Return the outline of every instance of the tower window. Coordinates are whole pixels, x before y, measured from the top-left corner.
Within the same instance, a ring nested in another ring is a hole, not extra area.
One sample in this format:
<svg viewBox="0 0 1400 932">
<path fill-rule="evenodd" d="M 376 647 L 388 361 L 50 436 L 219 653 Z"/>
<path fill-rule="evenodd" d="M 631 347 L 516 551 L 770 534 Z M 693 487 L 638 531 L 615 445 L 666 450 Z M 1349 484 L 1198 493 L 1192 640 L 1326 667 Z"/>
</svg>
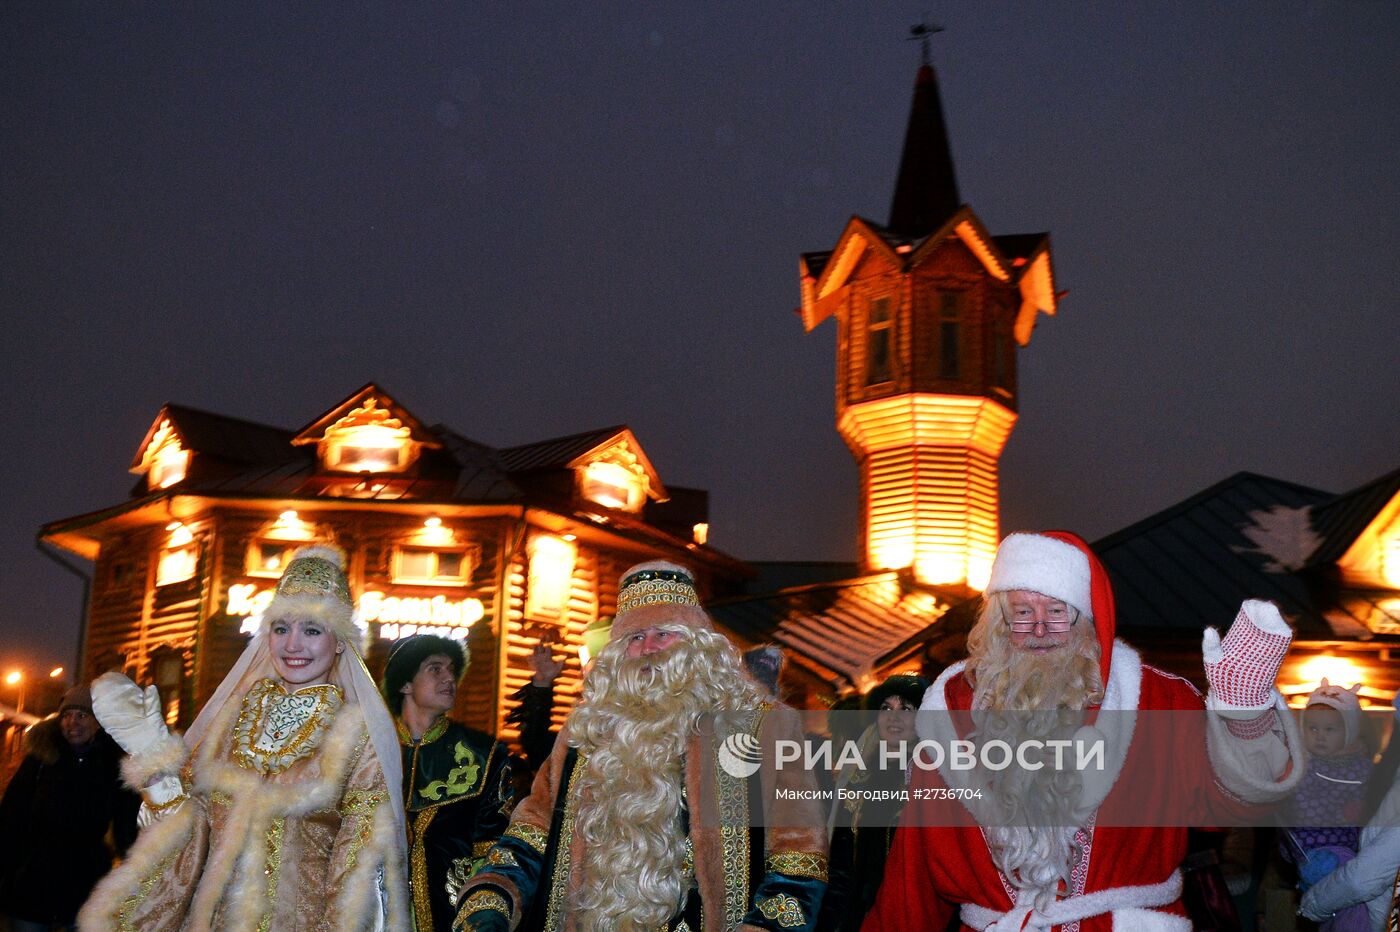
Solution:
<svg viewBox="0 0 1400 932">
<path fill-rule="evenodd" d="M 962 291 L 942 291 L 940 295 L 940 352 L 939 377 L 945 379 L 956 379 L 960 377 L 960 349 L 962 314 Z"/>
<path fill-rule="evenodd" d="M 887 296 L 870 299 L 867 311 L 867 384 L 872 385 L 890 381 L 892 377 L 891 368 L 893 324 L 891 309 L 891 299 Z"/>
</svg>

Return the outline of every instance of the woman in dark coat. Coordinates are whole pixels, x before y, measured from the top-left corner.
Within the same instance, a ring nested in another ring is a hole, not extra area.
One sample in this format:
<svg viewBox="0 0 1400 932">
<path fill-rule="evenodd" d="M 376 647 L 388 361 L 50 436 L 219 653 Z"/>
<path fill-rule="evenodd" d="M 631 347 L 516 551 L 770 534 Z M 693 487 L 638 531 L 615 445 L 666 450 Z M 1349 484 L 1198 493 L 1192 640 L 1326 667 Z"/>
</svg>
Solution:
<svg viewBox="0 0 1400 932">
<path fill-rule="evenodd" d="M 0 800 L 0 913 L 10 918 L 14 932 L 74 927 L 77 913 L 98 880 L 111 868 L 114 856 L 124 853 L 136 836 L 140 798 L 122 786 L 119 773 L 120 749 L 93 718 L 88 688 L 79 686 L 65 695 L 59 714 L 35 724 L 25 736 L 27 754 Z"/>
<path fill-rule="evenodd" d="M 904 802 L 895 797 L 907 787 L 907 773 L 897 767 L 880 767 L 876 763 L 883 760 L 881 745 L 905 744 L 911 750 L 918 739 L 914 732 L 914 718 L 929 682 L 920 676 L 894 675 L 872 690 L 864 699 L 864 709 L 876 717 L 858 741 L 868 768 L 854 768 L 838 777 L 838 785 L 852 794 L 848 799 L 835 801 L 834 830 L 831 842 L 830 881 L 817 926 L 819 932 L 845 932 L 860 928 L 865 915 L 873 904 L 883 878 L 886 859 Z"/>
</svg>

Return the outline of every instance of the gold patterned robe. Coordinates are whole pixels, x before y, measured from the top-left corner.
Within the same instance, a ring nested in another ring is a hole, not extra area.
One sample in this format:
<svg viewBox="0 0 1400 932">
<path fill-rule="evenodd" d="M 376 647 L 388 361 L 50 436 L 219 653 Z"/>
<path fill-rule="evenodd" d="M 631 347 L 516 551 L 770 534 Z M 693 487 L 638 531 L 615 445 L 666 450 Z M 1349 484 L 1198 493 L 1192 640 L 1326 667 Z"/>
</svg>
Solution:
<svg viewBox="0 0 1400 932">
<path fill-rule="evenodd" d="M 736 928 L 812 932 L 828 876 L 826 824 L 811 771 L 796 764 L 781 769 L 772 766 L 776 741 L 801 742 L 803 737 L 795 712 L 784 706 L 766 706 L 745 724 L 766 764 L 742 777 L 729 772 L 721 756 L 722 743 L 714 733 L 691 735 L 685 757 L 684 777 L 692 887 L 683 909 L 664 926 L 668 932 L 725 932 Z M 519 804 L 501 841 L 487 853 L 484 866 L 464 887 L 454 931 L 477 929 L 484 913 L 497 913 L 499 920 L 480 927 L 547 932 L 571 932 L 577 925 L 568 911 L 569 894 L 581 879 L 571 867 L 583 859 L 584 838 L 573 830 L 578 806 L 575 779 L 587 765 L 586 756 L 571 747 L 564 733 L 536 778 L 530 795 Z"/>
<path fill-rule="evenodd" d="M 179 773 L 188 796 L 143 830 L 125 862 L 102 882 L 79 916 L 83 930 L 267 930 L 272 931 L 405 929 L 408 921 L 400 832 L 388 801 L 390 791 L 357 704 L 341 705 L 340 690 L 326 684 L 289 693 L 276 681 L 262 678 L 247 691 L 240 706 L 229 703 L 200 746 L 188 754 L 179 738 L 129 761 L 124 773 L 135 788 L 158 776 Z"/>
</svg>

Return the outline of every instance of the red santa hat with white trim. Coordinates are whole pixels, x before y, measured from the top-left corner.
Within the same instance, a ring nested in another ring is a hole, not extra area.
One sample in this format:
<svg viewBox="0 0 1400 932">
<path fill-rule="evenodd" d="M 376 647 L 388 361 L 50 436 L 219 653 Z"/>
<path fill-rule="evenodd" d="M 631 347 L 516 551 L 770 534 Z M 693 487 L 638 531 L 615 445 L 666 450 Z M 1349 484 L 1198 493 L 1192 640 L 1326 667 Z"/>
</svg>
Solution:
<svg viewBox="0 0 1400 932">
<path fill-rule="evenodd" d="M 992 567 L 985 594 L 1015 590 L 1029 590 L 1066 602 L 1092 621 L 1100 648 L 1100 668 L 1102 676 L 1107 680 L 1116 626 L 1114 601 L 1107 571 L 1083 539 L 1073 533 L 1064 531 L 1046 531 L 1037 533 L 1011 533 L 1002 541 Z"/>
</svg>

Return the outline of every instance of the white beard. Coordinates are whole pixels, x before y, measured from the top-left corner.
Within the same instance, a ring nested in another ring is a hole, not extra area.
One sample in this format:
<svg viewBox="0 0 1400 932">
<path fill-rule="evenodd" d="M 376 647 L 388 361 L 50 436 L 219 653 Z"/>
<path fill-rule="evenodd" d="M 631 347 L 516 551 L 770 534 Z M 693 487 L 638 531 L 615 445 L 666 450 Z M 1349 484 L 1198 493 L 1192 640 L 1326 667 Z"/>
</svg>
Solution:
<svg viewBox="0 0 1400 932">
<path fill-rule="evenodd" d="M 1058 895 L 1074 891 L 1074 871 L 1086 854 L 1075 835 L 1090 825 L 1094 811 L 1082 806 L 1083 785 L 1078 773 L 1046 767 L 1035 772 L 1017 767 L 979 775 L 998 820 L 982 829 L 993 861 L 1014 889 L 1032 897 L 1037 908 L 1048 908 Z M 1029 739 L 1071 738 L 1082 722 L 1081 710 L 1099 697 L 1086 694 L 1082 678 L 1065 674 L 1065 657 L 1028 654 L 1010 657 L 1003 678 L 979 678 L 979 685 L 995 683 L 997 695 L 974 691 L 973 715 L 979 743 L 999 738 L 1014 747 Z M 1097 650 L 1078 652 L 1073 660 L 1081 666 L 1097 668 Z M 1027 714 L 1026 710 L 1055 710 Z"/>
</svg>

